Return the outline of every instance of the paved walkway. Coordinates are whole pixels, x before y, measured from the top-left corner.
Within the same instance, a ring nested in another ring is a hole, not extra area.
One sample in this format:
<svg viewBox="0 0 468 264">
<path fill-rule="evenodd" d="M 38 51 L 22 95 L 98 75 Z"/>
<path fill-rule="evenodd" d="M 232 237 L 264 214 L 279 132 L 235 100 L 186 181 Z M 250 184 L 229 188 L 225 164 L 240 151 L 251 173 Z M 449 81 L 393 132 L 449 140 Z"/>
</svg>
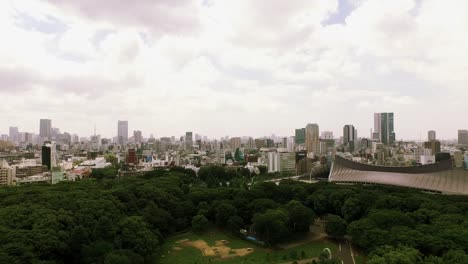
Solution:
<svg viewBox="0 0 468 264">
<path fill-rule="evenodd" d="M 353 254 L 352 247 L 348 241 L 346 240 L 341 240 L 343 241 L 338 241 L 338 245 L 339 249 L 338 252 L 334 252 L 334 257 L 340 258 L 341 259 L 343 264 L 355 264 L 354 256 Z"/>
</svg>

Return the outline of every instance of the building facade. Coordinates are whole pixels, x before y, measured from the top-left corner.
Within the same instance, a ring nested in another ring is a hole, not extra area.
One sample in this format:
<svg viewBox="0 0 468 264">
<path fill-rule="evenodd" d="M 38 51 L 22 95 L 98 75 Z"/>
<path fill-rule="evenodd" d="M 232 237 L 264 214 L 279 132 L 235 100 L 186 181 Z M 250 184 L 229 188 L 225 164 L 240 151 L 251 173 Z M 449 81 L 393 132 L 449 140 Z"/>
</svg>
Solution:
<svg viewBox="0 0 468 264">
<path fill-rule="evenodd" d="M 239 148 L 241 148 L 241 138 L 239 137 L 234 137 L 230 139 L 230 145 L 233 150 L 235 150 Z"/>
<path fill-rule="evenodd" d="M 392 113 L 374 113 L 374 127 L 373 140 L 375 140 L 384 144 L 385 145 L 393 145 L 395 141 L 396 137 L 394 129 L 394 114 Z"/>
<path fill-rule="evenodd" d="M 135 144 L 141 144 L 143 141 L 142 131 L 138 130 L 136 131 L 133 132 L 133 133 Z"/>
<path fill-rule="evenodd" d="M 348 151 L 353 152 L 354 150 L 355 143 L 357 139 L 356 136 L 356 131 L 353 125 L 345 125 L 343 129 L 343 144 Z"/>
<path fill-rule="evenodd" d="M 128 121 L 120 121 L 119 119 L 118 124 L 118 131 L 117 138 L 118 144 L 122 145 L 126 145 L 128 142 Z"/>
<path fill-rule="evenodd" d="M 333 132 L 331 131 L 325 131 L 321 132 L 321 139 L 324 140 L 329 140 L 334 139 Z"/>
<path fill-rule="evenodd" d="M 306 132 L 305 143 L 307 152 L 317 154 L 320 152 L 320 147 L 319 130 L 319 126 L 316 124 L 307 124 L 305 131 Z"/>
<path fill-rule="evenodd" d="M 9 166 L 9 164 L 4 160 L 0 160 L 0 186 L 3 186 L 12 185 L 13 180 L 14 176 L 14 168 Z"/>
<path fill-rule="evenodd" d="M 186 132 L 185 139 L 185 149 L 188 150 L 192 149 L 193 145 L 193 133 L 191 132 Z"/>
<path fill-rule="evenodd" d="M 52 124 L 50 119 L 40 119 L 40 136 L 42 140 L 51 140 L 52 138 Z"/>
<path fill-rule="evenodd" d="M 41 155 L 42 165 L 48 166 L 47 167 L 49 171 L 50 171 L 53 166 L 54 168 L 57 164 L 56 153 L 56 147 L 54 143 L 47 143 L 43 146 L 42 147 Z"/>
<path fill-rule="evenodd" d="M 424 142 L 424 148 L 426 149 L 430 149 L 432 153 L 432 155 L 436 155 L 436 154 L 441 152 L 441 145 L 440 141 L 434 140 L 430 141 Z"/>
<path fill-rule="evenodd" d="M 301 128 L 299 129 L 295 129 L 295 143 L 299 145 L 301 144 L 305 144 L 305 137 L 306 131 L 305 133 L 305 128 Z"/>
<path fill-rule="evenodd" d="M 463 145 L 468 146 L 468 130 L 458 130 L 458 143 L 459 145 Z"/>
<path fill-rule="evenodd" d="M 429 131 L 428 132 L 428 141 L 432 141 L 436 140 L 436 131 L 432 130 L 431 130 Z"/>
</svg>

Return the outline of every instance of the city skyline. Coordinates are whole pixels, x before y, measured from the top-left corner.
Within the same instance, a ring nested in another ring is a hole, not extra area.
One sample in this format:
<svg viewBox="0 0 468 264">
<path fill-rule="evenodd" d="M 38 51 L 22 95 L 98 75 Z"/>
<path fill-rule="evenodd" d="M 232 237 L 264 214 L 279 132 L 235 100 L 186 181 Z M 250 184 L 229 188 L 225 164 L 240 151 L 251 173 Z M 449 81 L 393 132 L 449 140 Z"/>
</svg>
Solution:
<svg viewBox="0 0 468 264">
<path fill-rule="evenodd" d="M 406 0 L 384 1 L 367 0 L 267 1 L 195 1 L 186 0 L 174 5 L 167 1 L 143 1 L 131 6 L 107 2 L 76 0 L 68 4 L 51 0 L 35 1 L 20 0 L 0 2 L 0 27 L 6 36 L 0 48 L 0 98 L 4 99 L 0 107 L 0 133 L 7 134 L 10 126 L 37 133 L 37 119 L 46 118 L 54 120 L 55 126 L 80 135 L 93 135 L 93 126 L 97 123 L 97 132 L 107 137 L 114 136 L 116 120 L 129 120 L 129 130 L 141 130 L 144 134 L 167 135 L 182 134 L 189 129 L 213 137 L 225 135 L 292 135 L 294 128 L 313 122 L 338 135 L 344 124 L 353 124 L 362 137 L 374 126 L 369 115 L 375 112 L 393 112 L 397 116 L 395 123 L 397 139 L 424 139 L 428 130 L 436 130 L 440 139 L 457 139 L 457 129 L 468 129 L 468 125 L 455 120 L 468 99 L 466 67 L 468 36 L 468 18 L 464 15 L 468 2 L 459 0 Z"/>
<path fill-rule="evenodd" d="M 116 138 L 118 142 L 124 143 L 128 141 L 129 137 L 129 131 L 138 132 L 138 137 L 147 138 L 156 134 L 150 131 L 144 131 L 135 127 L 129 127 L 129 123 L 128 120 L 118 120 L 118 123 L 116 127 L 116 133 L 109 135 L 101 134 L 96 131 L 96 124 L 93 125 L 93 132 L 90 134 L 80 134 L 55 125 L 52 126 L 52 119 L 40 119 L 40 127 L 37 131 L 26 131 L 17 126 L 9 126 L 5 134 L 0 129 L 0 135 L 6 135 L 10 137 L 15 136 L 19 133 L 34 134 L 40 137 L 44 140 L 50 140 L 49 136 L 44 136 L 41 134 L 46 133 L 51 134 L 53 129 L 57 129 L 60 131 L 83 137 L 91 137 L 96 134 L 104 138 Z M 239 136 L 244 137 L 250 137 L 259 138 L 263 137 L 276 136 L 280 137 L 285 136 L 289 137 L 293 136 L 297 136 L 297 129 L 292 128 L 290 134 L 278 134 L 270 132 L 262 135 L 258 134 L 245 134 L 241 135 L 231 134 L 227 134 L 216 136 L 201 134 L 212 139 L 219 139 L 227 136 L 231 137 L 235 137 Z M 374 113 L 373 118 L 374 128 L 370 128 L 373 134 L 366 135 L 365 131 L 361 131 L 361 135 L 355 126 L 351 125 L 354 128 L 353 133 L 354 137 L 359 138 L 376 139 L 375 127 L 382 125 L 376 119 L 380 119 L 380 115 L 385 113 Z M 396 137 L 396 140 L 408 140 L 424 142 L 424 141 L 431 140 L 431 134 L 434 133 L 434 139 L 435 137 L 435 133 L 439 133 L 431 129 L 424 132 L 426 135 L 420 134 L 420 138 L 402 138 Z M 333 134 L 335 139 L 338 139 L 343 136 L 343 126 L 340 131 L 329 131 L 326 129 L 323 130 L 319 129 L 319 138 L 324 139 L 329 138 L 323 136 L 323 132 Z M 156 138 L 171 136 L 187 136 L 187 133 L 193 133 L 191 132 L 177 132 L 173 134 L 157 135 Z M 465 131 L 465 129 L 458 129 L 454 138 L 436 138 L 443 140 L 458 140 L 460 131 Z M 308 123 L 302 128 L 305 132 L 307 125 L 312 125 Z M 392 127 L 393 125 L 393 113 L 387 113 L 392 115 Z M 124 138 L 119 138 L 121 133 Z M 316 126 L 321 124 L 312 124 Z M 200 134 L 200 132 L 196 132 L 196 134 Z"/>
</svg>

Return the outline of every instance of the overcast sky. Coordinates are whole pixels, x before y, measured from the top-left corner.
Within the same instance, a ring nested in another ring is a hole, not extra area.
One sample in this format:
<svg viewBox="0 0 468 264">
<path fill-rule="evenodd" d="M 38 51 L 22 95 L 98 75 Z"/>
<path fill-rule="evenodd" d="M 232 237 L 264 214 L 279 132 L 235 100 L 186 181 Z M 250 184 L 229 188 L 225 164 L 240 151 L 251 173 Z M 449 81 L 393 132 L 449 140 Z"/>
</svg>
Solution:
<svg viewBox="0 0 468 264">
<path fill-rule="evenodd" d="M 145 137 L 152 133 L 157 137 L 183 134 L 186 130 L 211 137 L 232 136 L 293 135 L 295 128 L 303 127 L 308 123 L 318 123 L 321 131 L 330 130 L 341 137 L 343 124 L 354 124 L 360 137 L 369 135 L 374 112 L 394 112 L 397 138 L 424 139 L 430 129 L 436 130 L 439 138 L 456 138 L 458 128 L 468 128 L 468 1 L 464 0 L 235 0 L 141 0 L 135 1 L 113 0 L 30 0 L 3 0 L 0 6 L 0 134 L 8 134 L 8 126 L 18 126 L 21 131 L 39 133 L 39 118 L 50 118 L 54 127 L 83 136 L 92 135 L 96 123 L 98 133 L 109 138 L 117 134 L 117 120 L 128 120 L 130 133 L 134 130 L 142 130 Z"/>
</svg>

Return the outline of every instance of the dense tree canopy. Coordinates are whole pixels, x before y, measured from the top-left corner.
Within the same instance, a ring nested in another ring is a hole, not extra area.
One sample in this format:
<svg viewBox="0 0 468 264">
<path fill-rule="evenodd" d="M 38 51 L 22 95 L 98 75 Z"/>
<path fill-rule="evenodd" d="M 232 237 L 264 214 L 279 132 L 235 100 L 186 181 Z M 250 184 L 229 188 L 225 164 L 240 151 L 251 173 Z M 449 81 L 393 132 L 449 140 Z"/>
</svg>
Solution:
<svg viewBox="0 0 468 264">
<path fill-rule="evenodd" d="M 228 182 L 243 181 L 244 175 L 235 170 L 217 166 L 200 168 L 198 176 L 192 171 L 179 168 L 154 170 L 143 175 L 117 179 L 115 167 L 93 171 L 92 178 L 74 182 L 65 182 L 54 185 L 36 184 L 18 187 L 0 187 L 0 259 L 8 263 L 154 263 L 161 245 L 167 237 L 176 232 L 187 230 L 201 231 L 210 223 L 238 235 L 240 229 L 250 230 L 252 235 L 270 245 L 290 239 L 296 234 L 307 232 L 316 215 L 325 218 L 327 233 L 332 236 L 348 235 L 353 243 L 369 254 L 369 263 L 467 263 L 468 239 L 468 197 L 428 194 L 405 189 L 390 187 L 337 185 L 324 182 L 312 184 L 283 180 L 279 185 L 269 182 L 257 182 L 251 186 L 223 184 Z"/>
</svg>

